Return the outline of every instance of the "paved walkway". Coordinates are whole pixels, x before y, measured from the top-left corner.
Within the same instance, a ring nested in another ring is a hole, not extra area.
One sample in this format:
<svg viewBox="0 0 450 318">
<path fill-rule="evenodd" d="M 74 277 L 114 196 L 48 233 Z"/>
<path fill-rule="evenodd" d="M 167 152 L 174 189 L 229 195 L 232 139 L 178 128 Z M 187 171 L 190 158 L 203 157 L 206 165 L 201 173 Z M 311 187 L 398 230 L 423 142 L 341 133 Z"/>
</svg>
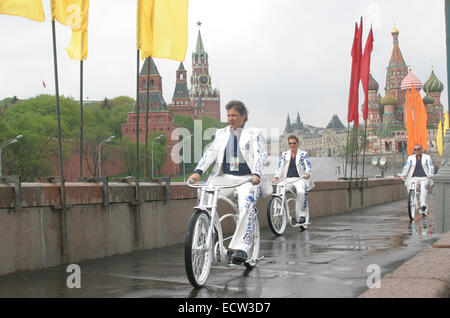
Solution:
<svg viewBox="0 0 450 318">
<path fill-rule="evenodd" d="M 367 282 L 371 274 L 375 273 L 372 268 L 379 268 L 381 276 L 392 272 L 426 247 L 431 246 L 436 239 L 432 234 L 432 212 L 426 218 L 418 217 L 415 222 L 410 223 L 406 211 L 406 201 L 402 200 L 335 216 L 323 217 L 312 219 L 312 224 L 305 233 L 290 227 L 282 237 L 275 237 L 267 227 L 262 229 L 260 254 L 265 256 L 253 271 L 247 272 L 243 266 L 231 268 L 224 266 L 215 266 L 211 271 L 206 287 L 198 290 L 191 287 L 187 279 L 184 267 L 184 244 L 79 263 L 81 271 L 81 288 L 68 289 L 66 281 L 70 274 L 66 272 L 66 266 L 0 277 L 0 297 L 186 297 L 209 297 L 213 298 L 232 297 L 278 298 L 311 297 L 357 297 L 368 289 Z M 265 211 L 261 211 L 260 217 L 266 217 Z"/>
</svg>

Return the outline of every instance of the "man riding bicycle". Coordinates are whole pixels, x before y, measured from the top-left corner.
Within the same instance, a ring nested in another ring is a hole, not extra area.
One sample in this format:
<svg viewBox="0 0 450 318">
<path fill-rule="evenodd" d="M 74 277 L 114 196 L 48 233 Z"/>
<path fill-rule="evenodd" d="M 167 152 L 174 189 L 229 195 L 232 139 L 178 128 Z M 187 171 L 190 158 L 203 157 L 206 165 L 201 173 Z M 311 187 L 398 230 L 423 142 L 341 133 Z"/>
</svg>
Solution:
<svg viewBox="0 0 450 318">
<path fill-rule="evenodd" d="M 248 115 L 247 109 L 241 101 L 231 101 L 226 105 L 227 115 L 229 126 L 216 131 L 215 138 L 199 162 L 193 174 L 188 178 L 195 183 L 214 161 L 215 165 L 208 179 L 208 184 L 214 185 L 231 184 L 237 184 L 252 177 L 252 183 L 245 183 L 237 187 L 239 214 L 236 229 L 228 248 L 232 252 L 231 259 L 234 264 L 241 264 L 245 262 L 253 245 L 253 237 L 256 215 L 255 206 L 261 192 L 260 184 L 264 167 L 268 162 L 264 138 L 260 130 L 247 125 Z M 229 197 L 235 193 L 233 189 L 221 191 L 221 195 Z"/>
<path fill-rule="evenodd" d="M 290 135 L 288 138 L 289 150 L 282 153 L 275 175 L 272 181 L 275 183 L 284 180 L 288 182 L 297 178 L 301 178 L 288 186 L 290 188 L 295 188 L 297 196 L 296 205 L 296 221 L 298 224 L 309 223 L 309 207 L 307 203 L 307 192 L 315 186 L 311 179 L 312 165 L 307 152 L 299 149 L 299 139 L 294 135 Z"/>
<path fill-rule="evenodd" d="M 434 166 L 431 157 L 428 155 L 423 153 L 423 148 L 419 143 L 414 146 L 414 155 L 409 156 L 403 168 L 400 177 L 405 181 L 406 179 L 406 187 L 408 191 L 411 178 L 415 179 L 420 187 L 420 202 L 422 213 L 426 213 L 428 209 L 428 187 L 432 185 L 432 179 L 434 172 Z"/>
</svg>

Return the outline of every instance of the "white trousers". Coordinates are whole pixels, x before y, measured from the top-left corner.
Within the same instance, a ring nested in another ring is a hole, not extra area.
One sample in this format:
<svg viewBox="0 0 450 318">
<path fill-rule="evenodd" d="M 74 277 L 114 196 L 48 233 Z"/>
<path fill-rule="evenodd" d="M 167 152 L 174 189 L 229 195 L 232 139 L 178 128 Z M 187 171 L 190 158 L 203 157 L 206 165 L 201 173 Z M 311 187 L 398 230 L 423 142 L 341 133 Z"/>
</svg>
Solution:
<svg viewBox="0 0 450 318">
<path fill-rule="evenodd" d="M 405 183 L 407 191 L 409 192 L 411 179 L 414 179 L 420 188 L 420 207 L 424 206 L 428 209 L 428 193 L 429 183 L 430 179 L 426 177 L 412 177 L 407 179 L 406 183 Z"/>
<path fill-rule="evenodd" d="M 232 199 L 235 190 L 237 191 L 238 197 L 238 203 L 239 213 L 235 231 L 232 239 L 229 245 L 229 249 L 234 250 L 242 250 L 250 257 L 249 253 L 254 243 L 254 234 L 257 217 L 255 207 L 260 194 L 260 185 L 255 186 L 248 182 L 236 188 L 224 189 L 220 190 L 219 195 Z M 222 174 L 213 178 L 208 183 L 212 185 L 229 185 L 238 184 L 252 177 L 251 175 L 241 176 L 237 176 L 226 174 Z"/>
<path fill-rule="evenodd" d="M 298 222 L 302 216 L 306 219 L 305 223 L 308 224 L 309 222 L 309 205 L 307 199 L 308 194 L 306 190 L 306 186 L 305 179 L 302 178 L 297 181 L 293 183 L 286 185 L 286 188 L 296 193 L 296 204 L 295 209 L 296 209 L 295 213 L 296 221 Z M 296 178 L 287 178 L 282 182 L 288 183 L 293 182 Z"/>
</svg>

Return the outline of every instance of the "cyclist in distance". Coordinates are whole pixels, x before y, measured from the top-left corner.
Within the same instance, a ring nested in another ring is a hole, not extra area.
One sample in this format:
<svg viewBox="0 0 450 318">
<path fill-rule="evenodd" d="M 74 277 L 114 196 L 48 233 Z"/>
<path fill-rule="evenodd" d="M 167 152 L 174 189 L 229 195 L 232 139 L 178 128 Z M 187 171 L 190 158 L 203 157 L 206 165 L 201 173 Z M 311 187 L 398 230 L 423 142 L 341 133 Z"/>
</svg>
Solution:
<svg viewBox="0 0 450 318">
<path fill-rule="evenodd" d="M 270 193 L 263 192 L 264 196 L 272 194 L 272 186 L 261 186 L 263 171 L 263 166 L 268 164 L 268 159 L 265 147 L 265 141 L 260 129 L 247 126 L 248 112 L 246 106 L 240 101 L 230 101 L 226 106 L 229 126 L 216 131 L 215 138 L 200 160 L 194 172 L 189 178 L 193 182 L 197 182 L 210 165 L 215 162 L 207 183 L 213 185 L 229 185 L 238 184 L 247 179 L 252 178 L 252 182 L 247 182 L 236 188 L 238 195 L 239 214 L 235 231 L 228 249 L 232 252 L 231 261 L 235 264 L 241 264 L 245 262 L 253 245 L 254 232 L 256 213 L 255 208 L 262 189 L 269 189 Z M 221 191 L 221 195 L 231 197 L 236 189 L 228 189 Z"/>
<path fill-rule="evenodd" d="M 432 179 L 434 172 L 434 166 L 431 157 L 423 152 L 423 147 L 419 144 L 415 144 L 414 148 L 414 155 L 409 156 L 403 168 L 400 177 L 405 181 L 406 179 L 406 185 L 407 191 L 409 188 L 409 183 L 411 178 L 415 178 L 417 182 L 420 187 L 420 204 L 422 212 L 427 212 L 428 206 L 428 187 L 432 185 Z"/>
<path fill-rule="evenodd" d="M 314 184 L 311 179 L 312 165 L 307 152 L 299 149 L 299 139 L 294 135 L 290 135 L 288 138 L 289 150 L 282 153 L 275 175 L 272 181 L 276 183 L 279 181 L 292 181 L 296 178 L 301 178 L 297 181 L 287 186 L 290 188 L 294 188 L 297 196 L 296 205 L 296 222 L 301 224 L 309 222 L 309 207 L 307 203 L 307 191 L 311 190 L 314 186 Z"/>
</svg>

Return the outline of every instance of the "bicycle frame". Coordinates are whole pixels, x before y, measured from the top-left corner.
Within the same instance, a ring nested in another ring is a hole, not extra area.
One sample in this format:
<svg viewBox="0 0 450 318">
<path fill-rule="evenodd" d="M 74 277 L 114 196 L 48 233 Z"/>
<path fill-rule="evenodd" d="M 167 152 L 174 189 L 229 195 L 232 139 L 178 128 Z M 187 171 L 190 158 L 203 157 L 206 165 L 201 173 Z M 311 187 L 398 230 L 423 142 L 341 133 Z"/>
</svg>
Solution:
<svg viewBox="0 0 450 318">
<path fill-rule="evenodd" d="M 289 212 L 290 214 L 289 207 L 289 202 L 293 200 L 295 204 L 297 200 L 295 196 L 296 194 L 296 193 L 291 190 L 287 189 L 287 191 L 294 195 L 294 197 L 286 200 L 286 190 L 287 185 L 292 184 L 303 178 L 298 178 L 290 182 L 286 182 L 282 181 L 274 184 L 272 184 L 277 186 L 276 191 L 277 192 L 271 195 L 281 198 L 281 207 L 283 207 L 286 201 L 286 209 L 287 217 L 289 217 Z M 298 227 L 302 225 L 303 224 L 298 224 L 294 225 L 290 222 L 287 223 L 289 223 L 291 227 Z M 280 212 L 283 213 L 284 209 L 281 209 Z"/>
<path fill-rule="evenodd" d="M 188 183 L 189 186 L 195 188 L 199 188 L 199 204 L 193 208 L 196 210 L 201 210 L 206 212 L 210 218 L 210 226 L 208 230 L 205 247 L 208 250 L 212 250 L 213 254 L 213 258 L 216 262 L 231 266 L 226 256 L 227 254 L 227 250 L 224 246 L 223 242 L 233 237 L 231 236 L 224 239 L 221 223 L 222 223 L 224 219 L 231 217 L 237 224 L 237 218 L 239 214 L 238 207 L 231 200 L 226 197 L 218 195 L 221 189 L 231 188 L 235 188 L 247 182 L 249 182 L 253 179 L 249 179 L 239 184 L 231 186 L 227 185 L 193 185 Z M 232 208 L 234 212 L 226 214 L 219 218 L 217 208 L 219 199 L 228 203 Z M 218 239 L 217 246 L 212 247 L 213 233 L 214 226 L 217 230 Z M 218 257 L 217 252 L 221 255 Z"/>
<path fill-rule="evenodd" d="M 419 203 L 420 192 L 421 190 L 419 186 L 418 185 L 418 181 L 413 178 L 411 178 L 409 182 L 409 190 L 413 190 L 415 194 L 415 204 L 418 205 Z"/>
</svg>

